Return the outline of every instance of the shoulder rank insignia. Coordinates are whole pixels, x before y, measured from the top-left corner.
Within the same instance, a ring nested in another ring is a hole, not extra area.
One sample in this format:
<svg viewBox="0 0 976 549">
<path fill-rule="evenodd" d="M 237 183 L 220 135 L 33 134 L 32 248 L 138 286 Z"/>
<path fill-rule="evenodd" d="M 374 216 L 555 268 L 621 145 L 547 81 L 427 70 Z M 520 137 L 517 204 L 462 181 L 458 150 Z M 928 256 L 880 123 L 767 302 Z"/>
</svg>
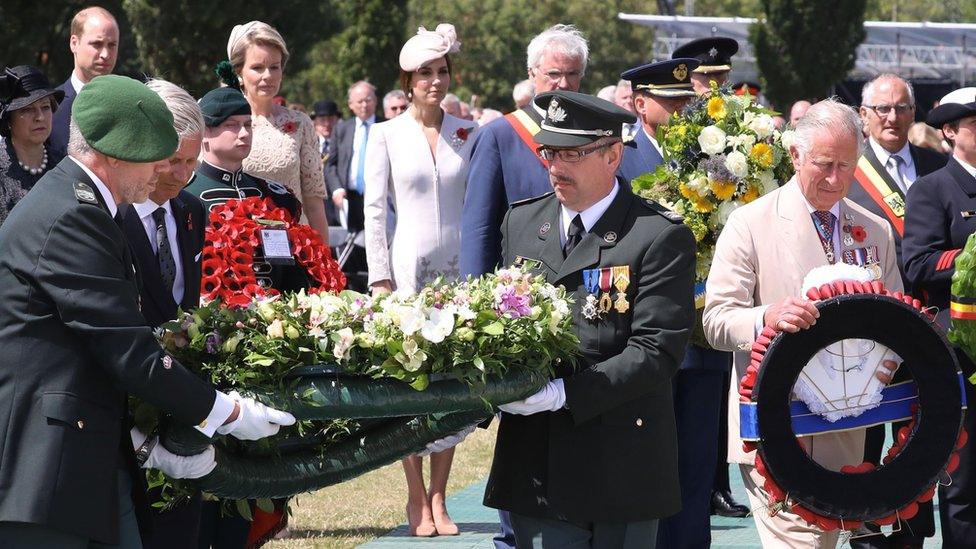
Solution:
<svg viewBox="0 0 976 549">
<path fill-rule="evenodd" d="M 667 208 L 655 201 L 647 198 L 644 203 L 650 207 L 650 208 L 669 220 L 675 223 L 683 223 L 684 220 L 683 216 Z"/>
<path fill-rule="evenodd" d="M 98 204 L 98 201 L 95 192 L 90 185 L 84 182 L 78 181 L 73 184 L 74 194 L 79 201 L 92 204 Z"/>
</svg>

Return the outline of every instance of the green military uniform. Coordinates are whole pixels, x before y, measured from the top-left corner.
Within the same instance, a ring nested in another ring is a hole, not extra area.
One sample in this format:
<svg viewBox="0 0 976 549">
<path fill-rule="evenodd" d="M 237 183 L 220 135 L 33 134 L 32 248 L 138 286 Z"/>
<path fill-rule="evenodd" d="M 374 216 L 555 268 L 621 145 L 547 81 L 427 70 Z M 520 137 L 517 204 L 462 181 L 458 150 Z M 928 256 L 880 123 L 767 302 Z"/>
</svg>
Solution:
<svg viewBox="0 0 976 549">
<path fill-rule="evenodd" d="M 504 264 L 528 264 L 550 283 L 565 286 L 574 296 L 573 323 L 580 340 L 580 357 L 574 365 L 562 364 L 556 372 L 565 389 L 565 408 L 519 416 L 503 412 L 484 504 L 511 512 L 519 540 L 520 515 L 571 528 L 590 529 L 596 541 L 600 524 L 644 523 L 673 514 L 680 508 L 671 379 L 681 362 L 694 317 L 693 290 L 695 258 L 695 240 L 679 216 L 634 195 L 623 179 L 618 179 L 610 205 L 565 257 L 560 202 L 553 193 L 513 205 L 502 226 Z M 573 125 L 587 108 L 616 113 L 609 103 L 570 92 L 554 92 L 536 98 L 542 108 L 552 96 L 560 99 L 558 111 L 550 108 L 538 140 L 547 146 L 545 131 Z M 610 536 L 602 544 L 593 540 L 592 546 L 632 546 L 632 542 Z M 577 146 L 569 133 L 554 137 L 562 148 Z M 614 118 L 602 122 L 617 133 L 599 135 L 618 137 L 622 122 Z M 558 540 L 562 535 L 557 531 L 548 540 Z"/>
<path fill-rule="evenodd" d="M 141 314 L 132 257 L 123 232 L 96 183 L 74 159 L 68 157 L 47 173 L 16 207 L 0 229 L 0 387 L 0 538 L 0 546 L 39 546 L 47 534 L 68 536 L 75 540 L 117 543 L 119 532 L 119 472 L 125 458 L 132 459 L 131 442 L 123 419 L 127 392 L 172 413 L 178 421 L 196 425 L 209 415 L 216 397 L 214 389 L 163 352 Z M 154 162 L 172 155 L 178 143 L 171 115 L 157 95 L 140 83 L 124 77 L 102 75 L 88 84 L 75 101 L 72 114 L 92 148 L 112 157 L 128 156 L 133 162 Z M 10 539 L 10 532 L 25 525 L 31 528 L 23 538 Z M 128 118 L 126 128 L 109 123 L 120 115 Z"/>
</svg>

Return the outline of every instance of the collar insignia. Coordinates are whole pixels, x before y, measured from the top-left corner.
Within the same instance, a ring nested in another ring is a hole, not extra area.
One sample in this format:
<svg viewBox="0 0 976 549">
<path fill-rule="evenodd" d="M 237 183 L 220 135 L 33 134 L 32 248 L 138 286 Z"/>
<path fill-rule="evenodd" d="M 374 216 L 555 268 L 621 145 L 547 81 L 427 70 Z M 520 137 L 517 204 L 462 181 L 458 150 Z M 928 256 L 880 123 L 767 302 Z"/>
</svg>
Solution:
<svg viewBox="0 0 976 549">
<path fill-rule="evenodd" d="M 73 187 L 76 198 L 77 199 L 83 202 L 94 204 L 98 203 L 94 190 L 86 183 L 79 181 L 74 183 Z"/>
</svg>

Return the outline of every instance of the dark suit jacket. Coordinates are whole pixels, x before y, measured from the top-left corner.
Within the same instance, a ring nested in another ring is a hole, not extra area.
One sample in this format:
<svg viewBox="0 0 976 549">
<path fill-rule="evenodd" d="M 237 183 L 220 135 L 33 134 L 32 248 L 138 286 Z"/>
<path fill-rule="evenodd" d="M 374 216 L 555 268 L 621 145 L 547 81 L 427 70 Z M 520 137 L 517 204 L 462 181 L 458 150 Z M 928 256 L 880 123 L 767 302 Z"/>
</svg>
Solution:
<svg viewBox="0 0 976 549">
<path fill-rule="evenodd" d="M 111 544 L 118 542 L 118 507 L 117 470 L 120 464 L 120 442 L 130 444 L 123 419 L 127 392 L 170 413 L 180 422 L 196 426 L 210 413 L 216 396 L 213 388 L 164 354 L 139 310 L 136 277 L 127 241 L 88 175 L 68 157 L 47 173 L 16 207 L 0 229 L 0 367 L 0 521 L 33 523 Z"/>
<path fill-rule="evenodd" d="M 671 379 L 682 361 L 694 318 L 693 290 L 695 262 L 695 239 L 676 215 L 674 220 L 662 214 L 663 209 L 633 195 L 626 182 L 618 179 L 622 186 L 606 212 L 565 260 L 560 241 L 559 203 L 553 194 L 512 206 L 502 226 L 505 265 L 524 259 L 551 284 L 564 285 L 575 298 L 572 313 L 582 355 L 575 367 L 558 366 L 556 374 L 564 379 L 567 405 L 564 409 L 525 416 L 503 413 L 485 497 L 488 506 L 530 516 L 582 522 L 635 522 L 670 516 L 681 508 Z M 624 314 L 612 309 L 602 317 L 589 321 L 580 312 L 588 294 L 582 280 L 585 268 L 629 266 L 631 282 L 625 291 L 630 307 Z"/>
<path fill-rule="evenodd" d="M 499 118 L 482 127 L 474 134 L 465 197 L 462 214 L 460 268 L 461 276 L 477 276 L 494 271 L 502 260 L 500 227 L 503 219 L 512 203 L 543 195 L 552 191 L 547 170 L 540 161 L 535 150 L 527 146 L 506 118 Z M 523 111 L 539 125 L 542 117 L 532 108 L 526 107 Z"/>
<path fill-rule="evenodd" d="M 329 195 L 340 189 L 346 189 L 346 197 L 349 202 L 349 211 L 347 223 L 350 230 L 362 230 L 364 221 L 363 206 L 363 196 L 355 190 L 354 182 L 349 182 L 349 173 L 353 157 L 353 141 L 356 128 L 356 116 L 336 123 L 330 139 L 328 157 L 326 161 L 324 175 Z M 374 124 L 386 121 L 381 115 L 376 114 Z"/>
<path fill-rule="evenodd" d="M 202 202 L 197 197 L 186 191 L 182 191 L 171 202 L 176 221 L 178 246 L 184 281 L 184 294 L 181 303 L 175 302 L 170 291 L 163 287 L 157 256 L 136 210 L 131 207 L 126 209 L 123 227 L 134 254 L 142 285 L 140 289 L 142 312 L 149 326 L 156 327 L 176 318 L 178 306 L 184 310 L 194 309 L 199 305 L 201 272 L 200 255 L 204 242 L 204 235 L 207 219 Z"/>
<path fill-rule="evenodd" d="M 976 178 L 969 174 L 957 160 L 951 158 L 945 167 L 917 180 L 909 190 L 907 200 L 903 252 L 905 273 L 912 286 L 924 290 L 928 305 L 940 308 L 938 319 L 942 325 L 946 326 L 952 276 L 954 272 L 954 262 L 970 235 L 976 232 L 976 202 Z"/>
<path fill-rule="evenodd" d="M 57 89 L 63 91 L 65 95 L 57 110 L 54 114 L 52 122 L 52 131 L 49 137 L 48 142 L 52 149 L 63 155 L 65 154 L 69 136 L 69 126 L 73 101 L 77 95 L 69 79 L 60 85 Z"/>
<path fill-rule="evenodd" d="M 624 148 L 624 154 L 617 172 L 620 177 L 630 181 L 646 173 L 654 171 L 663 161 L 662 156 L 653 145 L 643 129 L 639 128 L 635 135 L 633 145 Z"/>
<path fill-rule="evenodd" d="M 878 203 L 873 200 L 861 182 L 855 179 L 848 192 L 846 197 L 892 224 L 897 260 L 904 286 L 908 292 L 915 293 L 905 273 L 902 252 L 902 241 L 903 237 Z M 909 148 L 915 168 L 917 179 L 929 174 L 945 166 L 948 157 L 937 152 L 909 144 Z M 871 164 L 888 185 L 890 189 L 898 193 L 904 201 L 906 198 L 898 186 L 891 178 L 883 164 L 881 164 L 869 142 L 865 141 L 864 156 Z"/>
</svg>

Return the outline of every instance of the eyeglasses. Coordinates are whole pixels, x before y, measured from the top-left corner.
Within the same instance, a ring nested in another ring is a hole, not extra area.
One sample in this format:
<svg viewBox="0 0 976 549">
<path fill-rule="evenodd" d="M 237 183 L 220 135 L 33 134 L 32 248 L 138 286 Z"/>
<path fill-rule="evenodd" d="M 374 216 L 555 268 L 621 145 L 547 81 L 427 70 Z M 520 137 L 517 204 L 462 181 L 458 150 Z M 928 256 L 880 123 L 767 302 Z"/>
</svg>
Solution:
<svg viewBox="0 0 976 549">
<path fill-rule="evenodd" d="M 893 110 L 894 110 L 897 116 L 915 110 L 915 105 L 901 103 L 896 105 L 889 105 L 885 104 L 879 105 L 864 105 L 864 107 L 873 110 L 878 116 L 885 117 Z"/>
<path fill-rule="evenodd" d="M 551 82 L 559 82 L 564 78 L 568 81 L 579 80 L 582 75 L 582 71 L 571 71 L 565 72 L 557 70 L 550 70 L 543 73 Z M 539 71 L 538 67 L 536 70 Z"/>
<path fill-rule="evenodd" d="M 546 147 L 540 147 L 537 152 L 540 157 L 548 162 L 552 162 L 555 158 L 564 162 L 571 163 L 577 163 L 584 157 L 592 153 L 606 148 L 612 145 L 612 142 L 588 149 L 554 149 Z"/>
</svg>

